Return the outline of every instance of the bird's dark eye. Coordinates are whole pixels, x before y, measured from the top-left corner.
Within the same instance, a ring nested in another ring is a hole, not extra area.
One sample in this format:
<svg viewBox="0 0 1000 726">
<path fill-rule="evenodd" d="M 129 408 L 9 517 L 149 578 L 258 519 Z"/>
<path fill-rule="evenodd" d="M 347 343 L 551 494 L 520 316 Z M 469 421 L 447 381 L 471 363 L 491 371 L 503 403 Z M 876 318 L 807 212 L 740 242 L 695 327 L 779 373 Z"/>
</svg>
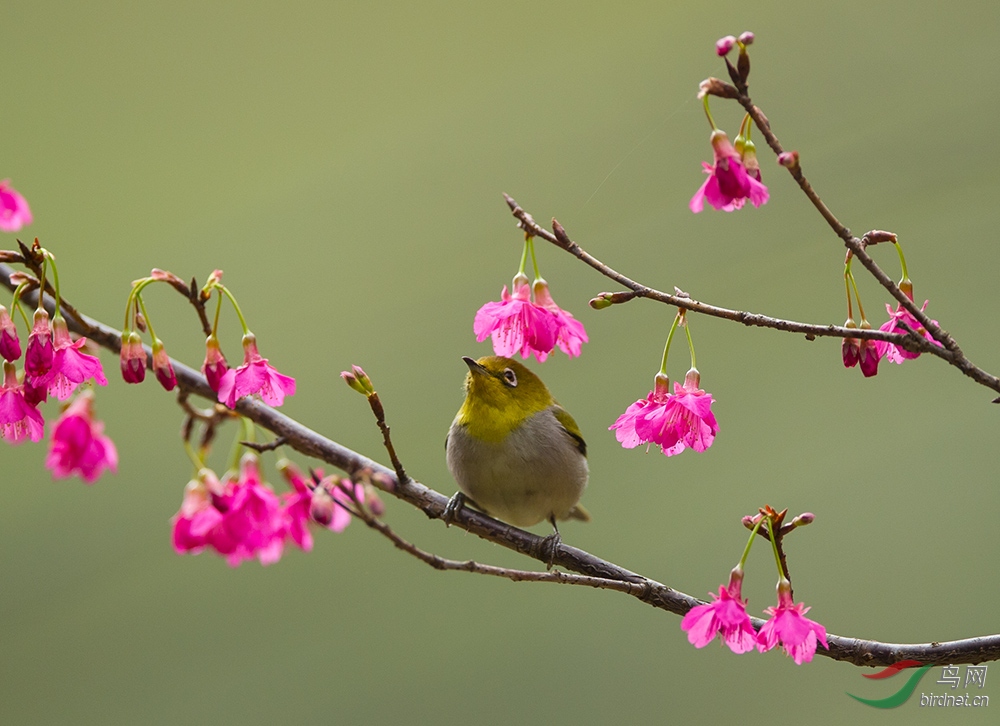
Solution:
<svg viewBox="0 0 1000 726">
<path fill-rule="evenodd" d="M 511 368 L 506 368 L 503 372 L 503 376 L 506 384 L 510 387 L 517 387 L 517 378 L 515 373 Z"/>
</svg>

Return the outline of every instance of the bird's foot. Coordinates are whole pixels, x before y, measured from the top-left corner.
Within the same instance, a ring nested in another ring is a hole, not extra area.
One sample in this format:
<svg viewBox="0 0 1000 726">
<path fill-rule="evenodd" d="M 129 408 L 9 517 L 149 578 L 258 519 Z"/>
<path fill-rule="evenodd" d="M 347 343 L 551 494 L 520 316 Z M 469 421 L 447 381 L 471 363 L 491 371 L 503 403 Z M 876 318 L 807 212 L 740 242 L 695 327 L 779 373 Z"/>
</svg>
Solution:
<svg viewBox="0 0 1000 726">
<path fill-rule="evenodd" d="M 466 500 L 465 495 L 460 491 L 454 494 L 450 499 L 441 517 L 446 526 L 450 526 L 456 514 L 464 507 Z"/>
<path fill-rule="evenodd" d="M 561 542 L 561 536 L 557 530 L 542 539 L 539 545 L 539 554 L 540 558 L 546 565 L 546 570 L 551 570 L 554 564 L 555 557 Z"/>
</svg>

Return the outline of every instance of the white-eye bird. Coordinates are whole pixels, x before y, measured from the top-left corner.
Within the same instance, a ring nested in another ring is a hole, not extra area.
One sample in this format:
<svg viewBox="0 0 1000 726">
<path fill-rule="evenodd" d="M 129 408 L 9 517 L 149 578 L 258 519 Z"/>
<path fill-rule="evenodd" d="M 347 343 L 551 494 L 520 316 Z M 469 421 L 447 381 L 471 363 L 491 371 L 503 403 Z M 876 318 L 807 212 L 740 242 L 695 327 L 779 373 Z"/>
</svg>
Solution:
<svg viewBox="0 0 1000 726">
<path fill-rule="evenodd" d="M 588 480 L 586 446 L 575 421 L 555 400 L 543 382 L 521 363 L 505 357 L 487 356 L 478 360 L 462 357 L 469 369 L 465 382 L 466 399 L 453 421 L 446 440 L 447 464 L 460 489 L 450 503 L 445 515 L 446 522 L 466 502 L 489 515 L 520 527 L 529 527 L 547 519 L 556 528 L 556 520 L 575 519 L 589 522 L 590 516 L 579 502 Z"/>
</svg>

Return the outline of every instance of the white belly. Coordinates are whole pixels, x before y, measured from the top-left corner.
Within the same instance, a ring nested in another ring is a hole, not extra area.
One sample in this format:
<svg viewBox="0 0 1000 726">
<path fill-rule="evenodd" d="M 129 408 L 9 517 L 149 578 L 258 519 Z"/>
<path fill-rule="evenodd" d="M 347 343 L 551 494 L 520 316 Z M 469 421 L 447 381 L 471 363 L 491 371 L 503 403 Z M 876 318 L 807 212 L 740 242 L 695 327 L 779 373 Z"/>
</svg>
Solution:
<svg viewBox="0 0 1000 726">
<path fill-rule="evenodd" d="M 575 442 L 558 423 L 550 410 L 533 415 L 502 443 L 495 444 L 471 438 L 464 427 L 454 423 L 449 433 L 447 452 L 448 465 L 462 492 L 492 516 L 517 526 L 528 527 L 550 518 L 564 519 L 579 500 L 587 483 L 588 471 L 586 459 L 576 447 Z"/>
</svg>

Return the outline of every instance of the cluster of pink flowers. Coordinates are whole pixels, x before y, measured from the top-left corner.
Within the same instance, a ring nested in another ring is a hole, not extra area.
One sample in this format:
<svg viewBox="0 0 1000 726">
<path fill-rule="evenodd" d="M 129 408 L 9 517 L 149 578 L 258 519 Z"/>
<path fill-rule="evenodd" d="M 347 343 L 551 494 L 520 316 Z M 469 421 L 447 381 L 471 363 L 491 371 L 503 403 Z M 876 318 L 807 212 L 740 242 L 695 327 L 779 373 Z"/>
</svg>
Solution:
<svg viewBox="0 0 1000 726">
<path fill-rule="evenodd" d="M 713 601 L 693 607 L 682 619 L 681 628 L 688 633 L 689 642 L 698 648 L 706 647 L 718 634 L 733 653 L 742 654 L 755 648 L 760 652 L 768 651 L 780 644 L 785 653 L 791 657 L 797 665 L 811 661 L 819 643 L 829 650 L 825 627 L 804 616 L 809 609 L 802 603 L 793 603 L 789 582 L 783 578 L 778 585 L 778 602 L 776 607 L 764 610 L 771 617 L 756 633 L 745 609 L 747 602 L 741 599 L 742 572 L 737 567 L 731 575 L 729 586 L 720 585 L 718 596 L 710 592 Z"/>
<path fill-rule="evenodd" d="M 220 403 L 234 409 L 237 401 L 243 397 L 257 395 L 268 405 L 281 406 L 286 396 L 295 394 L 296 384 L 293 378 L 280 373 L 259 354 L 255 337 L 244 325 L 244 335 L 242 341 L 244 352 L 244 363 L 235 369 L 229 368 L 215 332 L 210 333 L 206 341 L 206 355 L 201 369 Z M 134 328 L 123 332 L 120 357 L 122 377 L 128 383 L 142 383 L 145 377 L 148 356 L 139 333 Z M 162 387 L 170 392 L 177 384 L 176 373 L 162 341 L 153 334 L 150 326 L 152 341 L 151 368 Z M 153 268 L 150 277 L 135 281 L 127 303 L 128 317 L 138 320 L 140 308 L 144 314 L 141 292 L 145 286 L 154 282 L 165 282 L 181 287 L 183 282 L 170 272 Z M 214 270 L 201 294 L 208 296 L 217 289 L 221 297 L 225 288 L 221 285 L 222 270 Z M 232 301 L 232 296 L 226 291 L 228 298 Z M 243 319 L 237 306 L 237 314 Z"/>
<path fill-rule="evenodd" d="M 524 360 L 534 355 L 539 362 L 544 362 L 550 353 L 557 347 L 572 358 L 580 355 L 582 344 L 589 341 L 584 326 L 569 313 L 558 306 L 551 297 L 547 283 L 540 278 L 530 285 L 527 276 L 519 273 L 512 282 L 512 295 L 504 285 L 500 301 L 486 303 L 477 311 L 474 321 L 474 331 L 478 343 L 491 336 L 495 355 L 511 357 L 519 353 Z M 530 299 L 533 291 L 535 300 Z"/>
<path fill-rule="evenodd" d="M 0 306 L 0 354 L 3 358 L 3 383 L 0 387 L 0 436 L 13 445 L 28 439 L 35 443 L 44 437 L 45 420 L 38 407 L 51 395 L 61 402 L 69 399 L 85 381 L 92 380 L 101 385 L 107 384 L 99 358 L 81 351 L 87 344 L 86 338 L 72 339 L 65 319 L 59 314 L 51 321 L 45 309 L 36 310 L 24 353 L 23 371 L 19 372 L 15 363 L 22 357 L 21 343 L 14 323 L 5 307 Z M 93 393 L 88 390 L 82 392 L 64 410 L 52 428 L 46 465 L 57 479 L 77 475 L 92 484 L 106 469 L 116 471 L 118 458 L 114 444 L 103 432 L 103 424 L 93 417 Z"/>
<path fill-rule="evenodd" d="M 920 356 L 920 352 L 911 352 L 893 343 L 885 341 L 873 341 L 846 337 L 842 342 L 842 357 L 844 366 L 849 368 L 858 365 L 866 378 L 877 374 L 879 361 L 884 358 L 892 363 L 901 364 L 906 360 L 911 360 Z M 888 321 L 879 327 L 880 331 L 895 334 L 906 334 L 910 329 L 936 346 L 942 345 L 916 320 L 916 318 L 898 303 L 895 310 L 887 304 Z M 912 288 L 901 286 L 912 302 Z M 929 301 L 925 300 L 920 312 L 925 310 Z M 850 319 L 846 323 L 846 327 L 855 327 Z M 932 320 L 933 324 L 938 325 L 937 320 Z"/>
<path fill-rule="evenodd" d="M 208 547 L 224 557 L 230 566 L 236 567 L 246 560 L 257 558 L 264 566 L 279 561 L 287 542 L 291 541 L 306 552 L 313 548 L 313 540 L 308 526 L 311 521 L 338 533 L 349 524 L 351 516 L 347 507 L 358 506 L 365 502 L 366 493 L 363 485 L 333 477 L 324 477 L 314 486 L 293 463 L 282 461 L 281 470 L 292 490 L 279 496 L 262 479 L 257 455 L 248 454 L 243 457 L 238 474 L 219 480 L 213 472 L 205 468 L 187 485 L 181 507 L 173 519 L 173 545 L 176 552 L 196 554 Z"/>
<path fill-rule="evenodd" d="M 656 375 L 654 390 L 628 407 L 609 429 L 616 430 L 616 438 L 624 448 L 634 448 L 642 444 L 654 444 L 660 446 L 664 455 L 671 456 L 690 448 L 697 452 L 703 452 L 712 445 L 719 427 L 711 408 L 714 398 L 700 388 L 700 374 L 693 368 L 685 376 L 684 385 L 675 382 L 673 394 L 669 392 L 669 379 L 662 373 Z"/>
</svg>

